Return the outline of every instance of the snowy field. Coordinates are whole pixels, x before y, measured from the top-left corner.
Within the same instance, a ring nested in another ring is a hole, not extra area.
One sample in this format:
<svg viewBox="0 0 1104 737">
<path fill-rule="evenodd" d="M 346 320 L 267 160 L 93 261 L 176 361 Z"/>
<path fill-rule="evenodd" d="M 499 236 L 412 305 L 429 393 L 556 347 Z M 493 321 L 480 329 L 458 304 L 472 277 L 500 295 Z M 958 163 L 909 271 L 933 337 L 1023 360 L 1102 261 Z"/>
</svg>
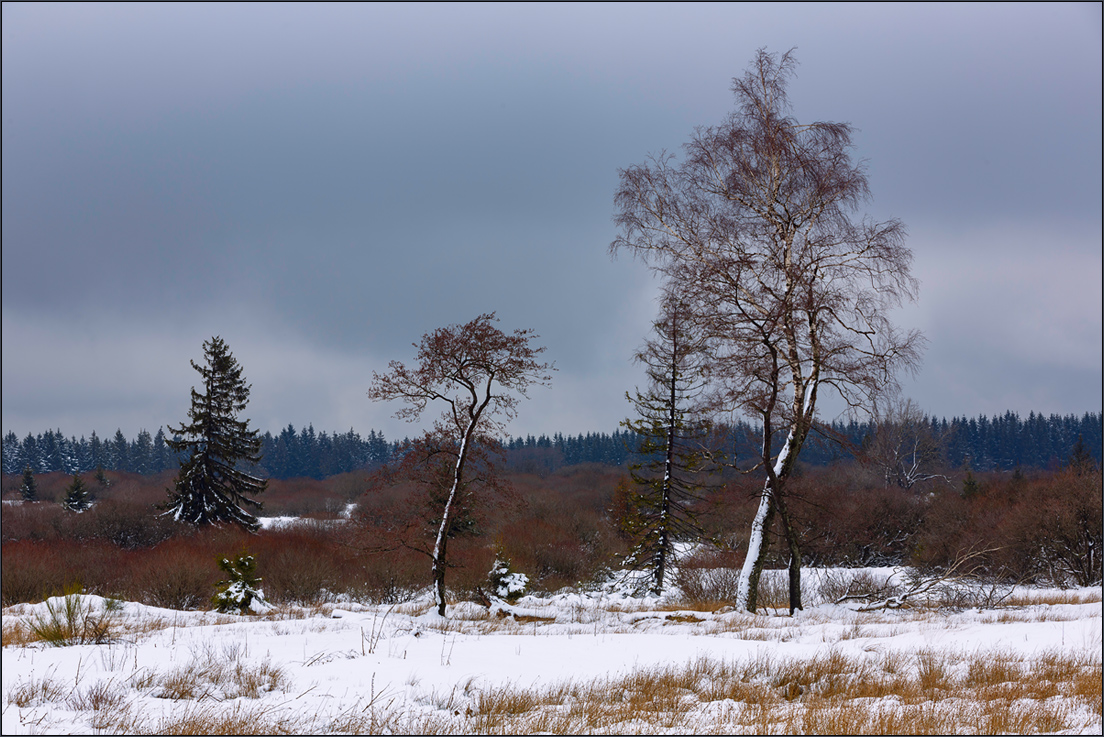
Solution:
<svg viewBox="0 0 1104 737">
<path fill-rule="evenodd" d="M 615 588 L 524 598 L 513 607 L 488 608 L 464 601 L 451 606 L 445 619 L 433 615 L 428 597 L 391 607 L 341 604 L 313 609 L 273 609 L 255 617 L 172 611 L 84 595 L 3 610 L 3 734 L 170 733 L 581 733 L 841 733 L 851 732 L 946 733 L 1101 733 L 1101 589 L 1019 589 L 997 602 L 992 589 L 974 591 L 976 607 L 927 601 L 909 608 L 860 612 L 864 602 L 828 603 L 817 592 L 818 581 L 856 575 L 883 579 L 895 572 L 879 569 L 865 572 L 806 572 L 808 609 L 791 618 L 776 610 L 757 615 L 679 609 L 673 601 L 623 597 Z M 52 646 L 36 639 L 32 628 L 55 623 L 73 639 L 105 640 L 101 643 Z"/>
</svg>

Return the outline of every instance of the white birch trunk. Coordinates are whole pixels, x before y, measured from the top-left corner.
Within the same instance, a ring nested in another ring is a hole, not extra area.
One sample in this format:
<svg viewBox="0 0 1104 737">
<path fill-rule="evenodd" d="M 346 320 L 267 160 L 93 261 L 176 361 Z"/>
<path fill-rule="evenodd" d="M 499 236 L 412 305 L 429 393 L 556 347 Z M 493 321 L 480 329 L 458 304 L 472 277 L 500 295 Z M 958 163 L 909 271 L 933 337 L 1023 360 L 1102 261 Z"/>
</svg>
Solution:
<svg viewBox="0 0 1104 737">
<path fill-rule="evenodd" d="M 771 491 L 768 483 L 764 488 L 756 514 L 752 524 L 747 554 L 740 574 L 735 605 L 738 611 L 746 611 L 750 594 L 750 583 L 755 561 L 758 559 L 764 538 L 764 528 L 770 505 L 770 497 Z"/>
<path fill-rule="evenodd" d="M 770 496 L 774 493 L 769 480 L 764 487 L 759 506 L 751 527 L 748 550 L 739 578 L 735 605 L 738 611 L 746 611 L 750 595 L 751 577 L 765 540 L 765 524 L 772 500 Z M 775 477 L 779 475 L 790 452 L 794 435 L 792 428 L 786 442 L 776 461 L 774 472 Z"/>
<path fill-rule="evenodd" d="M 468 431 L 465 432 L 461 439 L 456 468 L 454 472 L 454 480 L 447 499 L 435 543 L 433 553 L 434 591 L 434 602 L 439 612 L 443 614 L 445 605 L 443 585 L 443 573 L 441 569 L 445 563 L 441 559 L 441 551 L 447 531 L 450 519 L 450 511 L 460 482 L 461 468 L 464 458 L 468 436 Z"/>
</svg>

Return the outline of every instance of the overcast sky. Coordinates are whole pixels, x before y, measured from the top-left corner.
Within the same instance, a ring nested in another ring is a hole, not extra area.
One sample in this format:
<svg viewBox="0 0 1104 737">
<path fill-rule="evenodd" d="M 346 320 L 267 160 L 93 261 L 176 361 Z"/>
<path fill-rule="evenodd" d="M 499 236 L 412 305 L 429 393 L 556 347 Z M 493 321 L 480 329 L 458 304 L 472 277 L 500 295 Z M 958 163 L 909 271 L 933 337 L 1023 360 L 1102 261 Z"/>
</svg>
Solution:
<svg viewBox="0 0 1104 737">
<path fill-rule="evenodd" d="M 795 51 L 801 66 L 790 90 L 796 118 L 850 122 L 858 129 L 856 155 L 868 161 L 872 217 L 905 221 L 922 295 L 897 320 L 924 331 L 930 343 L 920 374 L 905 389 L 929 413 L 947 416 L 1101 411 L 1101 8 L 1099 4 L 873 5 L 792 4 L 432 5 L 26 5 L 3 3 L 3 431 L 126 434 L 184 421 L 203 341 L 217 334 L 227 341 L 253 386 L 247 415 L 261 431 L 313 423 L 317 430 L 383 430 L 390 439 L 417 432 L 366 398 L 373 371 L 414 356 L 411 344 L 431 329 L 497 310 L 502 329 L 533 328 L 558 369 L 551 388 L 536 388 L 509 429 L 513 434 L 612 431 L 630 410 L 623 394 L 643 380 L 631 357 L 655 318 L 655 281 L 642 264 L 608 257 L 617 171 L 662 150 L 678 151 L 696 126 L 718 124 L 733 106 L 730 84 L 760 48 Z"/>
</svg>

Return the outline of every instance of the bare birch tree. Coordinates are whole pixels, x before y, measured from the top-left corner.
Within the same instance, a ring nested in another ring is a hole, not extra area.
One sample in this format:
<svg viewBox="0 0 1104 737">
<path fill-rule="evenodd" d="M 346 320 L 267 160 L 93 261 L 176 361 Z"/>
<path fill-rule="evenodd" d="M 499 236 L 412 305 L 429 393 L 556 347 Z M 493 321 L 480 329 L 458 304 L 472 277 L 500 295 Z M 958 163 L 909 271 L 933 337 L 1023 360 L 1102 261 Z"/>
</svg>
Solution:
<svg viewBox="0 0 1104 737">
<path fill-rule="evenodd" d="M 949 482 L 946 476 L 936 472 L 942 464 L 947 432 L 935 432 L 929 420 L 911 399 L 901 399 L 894 397 L 872 413 L 872 432 L 863 443 L 862 452 L 865 461 L 879 470 L 883 477 L 885 486 L 896 485 L 902 489 L 909 490 L 918 483 L 938 479 Z"/>
<path fill-rule="evenodd" d="M 759 578 L 767 552 L 766 537 L 776 513 L 781 517 L 790 553 L 790 608 L 800 608 L 800 553 L 798 535 L 790 523 L 784 488 L 813 424 L 822 390 L 834 390 L 852 410 L 868 410 L 901 368 L 915 366 L 923 338 L 916 332 L 901 334 L 888 319 L 890 309 L 916 296 L 918 285 L 910 273 L 911 253 L 904 244 L 905 228 L 898 220 L 879 222 L 855 215 L 870 193 L 863 166 L 851 160 L 851 125 L 831 122 L 800 123 L 790 116 L 786 87 L 797 66 L 791 52 L 780 56 L 760 50 L 746 73 L 732 82 L 737 105 L 723 125 L 697 129 L 680 160 L 665 153 L 622 171 L 615 201 L 620 232 L 610 247 L 613 255 L 625 250 L 647 261 L 692 305 L 700 328 L 712 339 L 716 395 L 722 407 L 758 421 L 762 428 L 759 464 L 766 476 L 738 589 L 737 607 L 755 611 Z"/>
<path fill-rule="evenodd" d="M 459 499 L 463 496 L 471 480 L 466 471 L 475 444 L 481 436 L 493 436 L 502 430 L 502 423 L 515 417 L 517 405 L 532 384 L 545 385 L 550 382 L 551 365 L 536 360 L 545 348 L 531 346 L 530 341 L 536 337 L 531 330 L 519 330 L 507 335 L 494 326 L 495 314 L 491 313 L 479 316 L 467 324 L 440 328 L 424 336 L 417 348 L 417 365 L 411 369 L 397 361 L 390 362 L 388 372 L 382 375 L 374 373 L 369 397 L 378 401 L 400 400 L 407 404 L 394 415 L 408 421 L 417 421 L 430 403 L 443 404 L 443 411 L 434 429 L 426 434 L 426 446 L 438 450 L 447 448 L 452 459 L 432 555 L 435 601 L 439 615 L 445 615 L 445 579 L 449 534 Z"/>
</svg>

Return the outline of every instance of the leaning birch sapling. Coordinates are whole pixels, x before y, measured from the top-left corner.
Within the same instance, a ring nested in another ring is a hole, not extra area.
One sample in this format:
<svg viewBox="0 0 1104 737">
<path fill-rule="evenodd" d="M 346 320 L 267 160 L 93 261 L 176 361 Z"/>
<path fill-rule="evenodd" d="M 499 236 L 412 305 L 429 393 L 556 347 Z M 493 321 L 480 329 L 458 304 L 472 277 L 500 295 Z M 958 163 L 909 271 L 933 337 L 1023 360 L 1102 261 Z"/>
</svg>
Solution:
<svg viewBox="0 0 1104 737">
<path fill-rule="evenodd" d="M 453 460 L 431 556 L 435 601 L 439 616 L 445 616 L 445 576 L 450 525 L 457 510 L 457 503 L 470 481 L 467 466 L 479 437 L 500 434 L 504 424 L 515 416 L 518 404 L 531 385 L 546 385 L 550 382 L 552 365 L 538 361 L 538 356 L 546 349 L 530 344 L 536 337 L 531 330 L 520 330 L 508 335 L 495 327 L 495 313 L 482 314 L 467 324 L 450 326 L 427 333 L 419 343 L 415 367 L 392 360 L 385 375 L 374 373 L 369 396 L 376 401 L 401 401 L 406 404 L 394 416 L 409 421 L 417 421 L 430 403 L 442 406 L 444 410 L 433 431 L 426 433 L 427 438 L 446 438 L 451 440 Z"/>
</svg>

